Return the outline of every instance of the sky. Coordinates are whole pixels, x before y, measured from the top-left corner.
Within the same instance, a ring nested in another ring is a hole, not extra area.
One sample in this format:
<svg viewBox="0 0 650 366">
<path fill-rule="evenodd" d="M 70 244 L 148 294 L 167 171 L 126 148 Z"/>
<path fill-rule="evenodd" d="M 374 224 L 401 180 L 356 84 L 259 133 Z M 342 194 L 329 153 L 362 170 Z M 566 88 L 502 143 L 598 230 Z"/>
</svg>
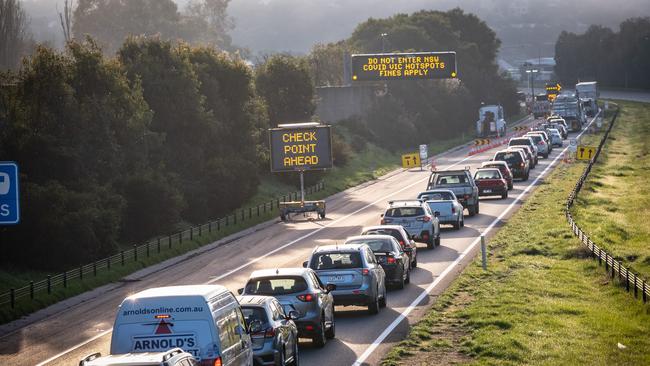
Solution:
<svg viewBox="0 0 650 366">
<path fill-rule="evenodd" d="M 336 41 L 349 37 L 357 24 L 371 17 L 382 18 L 398 13 L 410 13 L 421 9 L 446 10 L 457 7 L 476 14 L 495 30 L 502 43 L 502 56 L 510 61 L 519 58 L 553 56 L 554 43 L 561 31 L 584 32 L 590 24 L 601 24 L 616 30 L 621 21 L 634 16 L 650 16 L 650 0 L 629 0 L 615 1 L 593 0 L 421 0 L 231 0 L 228 11 L 236 26 L 231 33 L 234 45 L 247 48 L 254 54 L 277 52 L 308 53 L 314 43 Z M 24 0 L 25 6 L 32 19 L 33 32 L 39 41 L 49 41 L 56 45 L 61 43 L 60 29 L 56 15 L 56 7 L 62 8 L 63 0 Z M 176 0 L 181 10 L 188 0 Z"/>
</svg>

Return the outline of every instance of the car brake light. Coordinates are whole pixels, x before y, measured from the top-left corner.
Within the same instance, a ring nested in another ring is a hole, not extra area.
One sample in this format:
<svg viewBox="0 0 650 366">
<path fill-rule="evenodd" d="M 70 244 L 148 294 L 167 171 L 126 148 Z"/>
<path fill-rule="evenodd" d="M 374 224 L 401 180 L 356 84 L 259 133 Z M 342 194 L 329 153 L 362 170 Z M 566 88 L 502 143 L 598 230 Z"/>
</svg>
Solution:
<svg viewBox="0 0 650 366">
<path fill-rule="evenodd" d="M 541 140 L 540 141 L 538 144 L 539 145 L 545 145 L 545 141 Z"/>
<path fill-rule="evenodd" d="M 310 325 L 306 325 L 306 330 L 308 331 L 312 331 L 314 330 L 314 326 Z"/>
<path fill-rule="evenodd" d="M 470 198 L 470 195 L 466 194 L 465 193 L 464 197 L 466 200 Z"/>
<path fill-rule="evenodd" d="M 300 295 L 296 296 L 300 301 L 307 302 L 312 302 L 315 298 L 315 296 L 311 294 L 303 294 L 305 295 Z"/>
<path fill-rule="evenodd" d="M 399 243 L 401 247 L 405 247 L 403 246 L 405 245 L 403 240 L 400 240 Z"/>
<path fill-rule="evenodd" d="M 265 338 L 274 338 L 275 336 L 275 329 L 271 327 L 269 327 L 265 332 L 264 334 Z"/>
<path fill-rule="evenodd" d="M 387 257 L 387 263 L 392 264 L 396 263 L 396 259 L 393 257 Z"/>
<path fill-rule="evenodd" d="M 369 275 L 369 269 L 364 268 L 363 270 L 362 268 L 362 275 L 366 276 Z"/>
<path fill-rule="evenodd" d="M 203 366 L 222 366 L 222 362 L 221 357 L 218 357 L 214 359 L 205 359 L 201 361 L 200 365 Z"/>
</svg>

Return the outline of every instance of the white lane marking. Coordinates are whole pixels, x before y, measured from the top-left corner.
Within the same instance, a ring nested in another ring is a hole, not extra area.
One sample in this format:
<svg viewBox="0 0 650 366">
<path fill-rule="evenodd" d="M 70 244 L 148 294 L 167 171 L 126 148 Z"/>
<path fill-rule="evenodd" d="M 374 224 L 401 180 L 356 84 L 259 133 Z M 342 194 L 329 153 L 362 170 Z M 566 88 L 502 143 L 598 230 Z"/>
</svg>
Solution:
<svg viewBox="0 0 650 366">
<path fill-rule="evenodd" d="M 352 366 L 360 366 L 388 336 L 415 308 L 424 298 L 430 294 L 433 290 L 460 262 L 480 241 L 480 236 L 478 236 L 472 242 L 438 277 L 380 334 L 371 344 L 361 356 L 359 356 Z M 555 158 L 540 174 L 534 181 L 529 184 L 503 212 L 496 218 L 489 225 L 481 234 L 488 234 L 494 227 L 522 198 L 556 163 L 568 149 L 568 145 Z M 598 116 L 599 112 L 586 127 L 574 138 L 579 138 L 593 122 Z"/>
<path fill-rule="evenodd" d="M 283 249 L 309 237 L 331 226 L 349 218 L 357 213 L 385 200 L 390 197 L 425 181 L 429 179 L 429 175 L 397 191 L 392 192 L 384 197 L 364 206 L 357 210 L 328 224 L 321 227 L 277 248 L 263 255 L 253 259 L 238 267 L 227 272 L 204 283 L 205 284 L 211 284 L 218 281 L 271 255 Z M 83 342 L 71 347 L 60 353 L 51 357 L 44 361 L 35 366 L 42 366 L 99 338 L 111 332 L 114 328 L 111 328 Z M 468 156 L 451 165 L 447 166 L 446 170 L 451 168 L 475 156 Z"/>
</svg>

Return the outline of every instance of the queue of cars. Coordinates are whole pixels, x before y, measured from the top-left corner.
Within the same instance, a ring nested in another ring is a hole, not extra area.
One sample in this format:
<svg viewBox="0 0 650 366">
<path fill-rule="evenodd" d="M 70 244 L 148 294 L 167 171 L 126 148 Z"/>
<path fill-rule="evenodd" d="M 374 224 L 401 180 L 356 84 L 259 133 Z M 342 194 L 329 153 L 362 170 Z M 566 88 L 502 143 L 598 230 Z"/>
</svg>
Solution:
<svg viewBox="0 0 650 366">
<path fill-rule="evenodd" d="M 499 151 L 472 174 L 469 168 L 432 172 L 425 190 L 413 198 L 389 201 L 378 225 L 363 228 L 359 234 L 348 238 L 340 244 L 316 246 L 301 268 L 276 268 L 253 271 L 237 296 L 221 285 L 171 286 L 145 290 L 127 297 L 118 308 L 113 330 L 109 355 L 92 354 L 81 360 L 79 366 L 139 365 L 194 366 L 253 365 L 299 365 L 299 338 L 310 338 L 314 347 L 323 347 L 328 340 L 336 337 L 335 306 L 363 306 L 371 314 L 377 314 L 387 304 L 388 288 L 401 289 L 411 282 L 411 271 L 418 267 L 418 242 L 424 243 L 429 250 L 441 245 L 441 225 L 450 225 L 457 231 L 465 225 L 465 208 L 471 217 L 480 213 L 480 197 L 495 196 L 506 199 L 515 179 L 527 180 L 539 157 L 546 158 L 554 146 L 562 146 L 565 131 L 563 122 L 554 117 L 522 136 L 511 139 L 507 148 Z"/>
</svg>

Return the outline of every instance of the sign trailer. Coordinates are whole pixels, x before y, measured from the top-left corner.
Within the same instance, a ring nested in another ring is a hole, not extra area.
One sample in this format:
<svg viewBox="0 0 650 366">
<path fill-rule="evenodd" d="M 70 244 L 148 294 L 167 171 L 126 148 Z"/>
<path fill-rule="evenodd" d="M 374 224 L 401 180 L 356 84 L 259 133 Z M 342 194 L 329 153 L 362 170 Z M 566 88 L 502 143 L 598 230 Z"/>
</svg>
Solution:
<svg viewBox="0 0 650 366">
<path fill-rule="evenodd" d="M 280 217 L 284 222 L 288 219 L 290 214 L 296 213 L 317 212 L 321 218 L 325 218 L 326 210 L 325 201 L 305 201 L 304 186 L 304 171 L 330 169 L 333 165 L 331 127 L 314 122 L 306 123 L 282 124 L 275 128 L 269 130 L 270 162 L 271 172 L 300 172 L 301 201 L 281 202 L 279 207 L 280 211 Z"/>
</svg>

